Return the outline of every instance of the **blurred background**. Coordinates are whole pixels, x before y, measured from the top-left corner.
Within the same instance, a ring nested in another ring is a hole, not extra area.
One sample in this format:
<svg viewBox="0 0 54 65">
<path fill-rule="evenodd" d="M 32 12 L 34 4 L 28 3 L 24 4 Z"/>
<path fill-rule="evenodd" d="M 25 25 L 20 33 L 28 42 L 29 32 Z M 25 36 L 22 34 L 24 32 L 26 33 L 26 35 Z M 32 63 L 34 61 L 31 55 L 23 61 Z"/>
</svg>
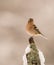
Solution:
<svg viewBox="0 0 54 65">
<path fill-rule="evenodd" d="M 40 37 L 36 37 L 34 38 L 36 43 L 36 44 L 41 51 L 42 51 L 44 55 L 46 60 L 45 65 L 54 65 L 54 0 L 0 0 L 0 65 L 23 65 L 22 57 L 24 53 L 25 49 L 29 43 L 28 40 L 30 36 L 26 33 L 25 28 L 27 22 L 30 17 L 32 17 L 34 20 L 34 22 L 42 33 L 49 39 L 47 40 L 46 40 Z"/>
</svg>

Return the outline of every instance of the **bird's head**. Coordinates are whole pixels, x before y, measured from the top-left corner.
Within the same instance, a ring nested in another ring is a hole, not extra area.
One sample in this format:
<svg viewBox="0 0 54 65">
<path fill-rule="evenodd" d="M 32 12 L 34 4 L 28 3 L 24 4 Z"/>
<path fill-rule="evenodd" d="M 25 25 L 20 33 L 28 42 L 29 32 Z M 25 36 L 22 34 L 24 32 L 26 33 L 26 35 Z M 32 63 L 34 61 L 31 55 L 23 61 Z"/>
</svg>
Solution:
<svg viewBox="0 0 54 65">
<path fill-rule="evenodd" d="M 33 21 L 33 18 L 29 18 L 28 23 L 33 23 L 34 19 Z"/>
</svg>

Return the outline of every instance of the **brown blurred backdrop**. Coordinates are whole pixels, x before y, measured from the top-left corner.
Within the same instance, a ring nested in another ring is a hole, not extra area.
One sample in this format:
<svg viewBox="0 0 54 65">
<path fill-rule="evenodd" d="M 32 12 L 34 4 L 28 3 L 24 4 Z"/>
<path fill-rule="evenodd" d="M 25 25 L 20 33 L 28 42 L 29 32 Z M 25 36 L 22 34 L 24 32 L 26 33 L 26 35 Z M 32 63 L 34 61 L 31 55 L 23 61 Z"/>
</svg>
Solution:
<svg viewBox="0 0 54 65">
<path fill-rule="evenodd" d="M 40 30 L 48 39 L 49 40 L 46 40 L 40 37 L 35 37 L 35 41 L 38 47 L 44 54 L 46 60 L 45 64 L 48 65 L 54 65 L 54 0 L 0 0 L 0 65 L 23 65 L 22 61 L 22 57 L 24 53 L 24 51 L 28 44 L 28 39 L 30 36 L 26 33 L 25 28 L 25 26 L 29 18 L 32 17 L 34 19 L 35 23 Z"/>
</svg>

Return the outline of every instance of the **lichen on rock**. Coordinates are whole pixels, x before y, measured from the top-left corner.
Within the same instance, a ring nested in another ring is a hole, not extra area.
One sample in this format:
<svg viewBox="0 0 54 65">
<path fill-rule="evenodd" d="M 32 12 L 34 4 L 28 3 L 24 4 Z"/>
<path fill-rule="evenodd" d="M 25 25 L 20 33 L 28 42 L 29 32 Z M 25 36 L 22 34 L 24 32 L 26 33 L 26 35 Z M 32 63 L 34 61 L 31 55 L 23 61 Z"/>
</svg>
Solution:
<svg viewBox="0 0 54 65">
<path fill-rule="evenodd" d="M 30 37 L 29 40 L 29 44 L 26 49 L 25 52 L 24 56 L 23 57 L 23 62 L 24 64 L 22 65 L 44 65 L 45 60 L 43 54 L 42 53 L 37 47 L 32 37 Z M 41 58 L 42 56 L 43 60 Z"/>
</svg>

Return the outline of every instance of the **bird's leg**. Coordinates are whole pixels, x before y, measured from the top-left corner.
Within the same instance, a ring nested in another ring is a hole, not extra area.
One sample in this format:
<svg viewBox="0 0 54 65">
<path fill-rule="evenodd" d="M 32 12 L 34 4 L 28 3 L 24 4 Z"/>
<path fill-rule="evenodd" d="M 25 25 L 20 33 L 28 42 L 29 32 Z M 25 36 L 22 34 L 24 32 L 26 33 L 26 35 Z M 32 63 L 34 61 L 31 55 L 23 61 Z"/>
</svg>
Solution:
<svg viewBox="0 0 54 65">
<path fill-rule="evenodd" d="M 34 43 L 33 37 L 30 37 L 29 40 L 30 45 L 32 43 Z"/>
</svg>

